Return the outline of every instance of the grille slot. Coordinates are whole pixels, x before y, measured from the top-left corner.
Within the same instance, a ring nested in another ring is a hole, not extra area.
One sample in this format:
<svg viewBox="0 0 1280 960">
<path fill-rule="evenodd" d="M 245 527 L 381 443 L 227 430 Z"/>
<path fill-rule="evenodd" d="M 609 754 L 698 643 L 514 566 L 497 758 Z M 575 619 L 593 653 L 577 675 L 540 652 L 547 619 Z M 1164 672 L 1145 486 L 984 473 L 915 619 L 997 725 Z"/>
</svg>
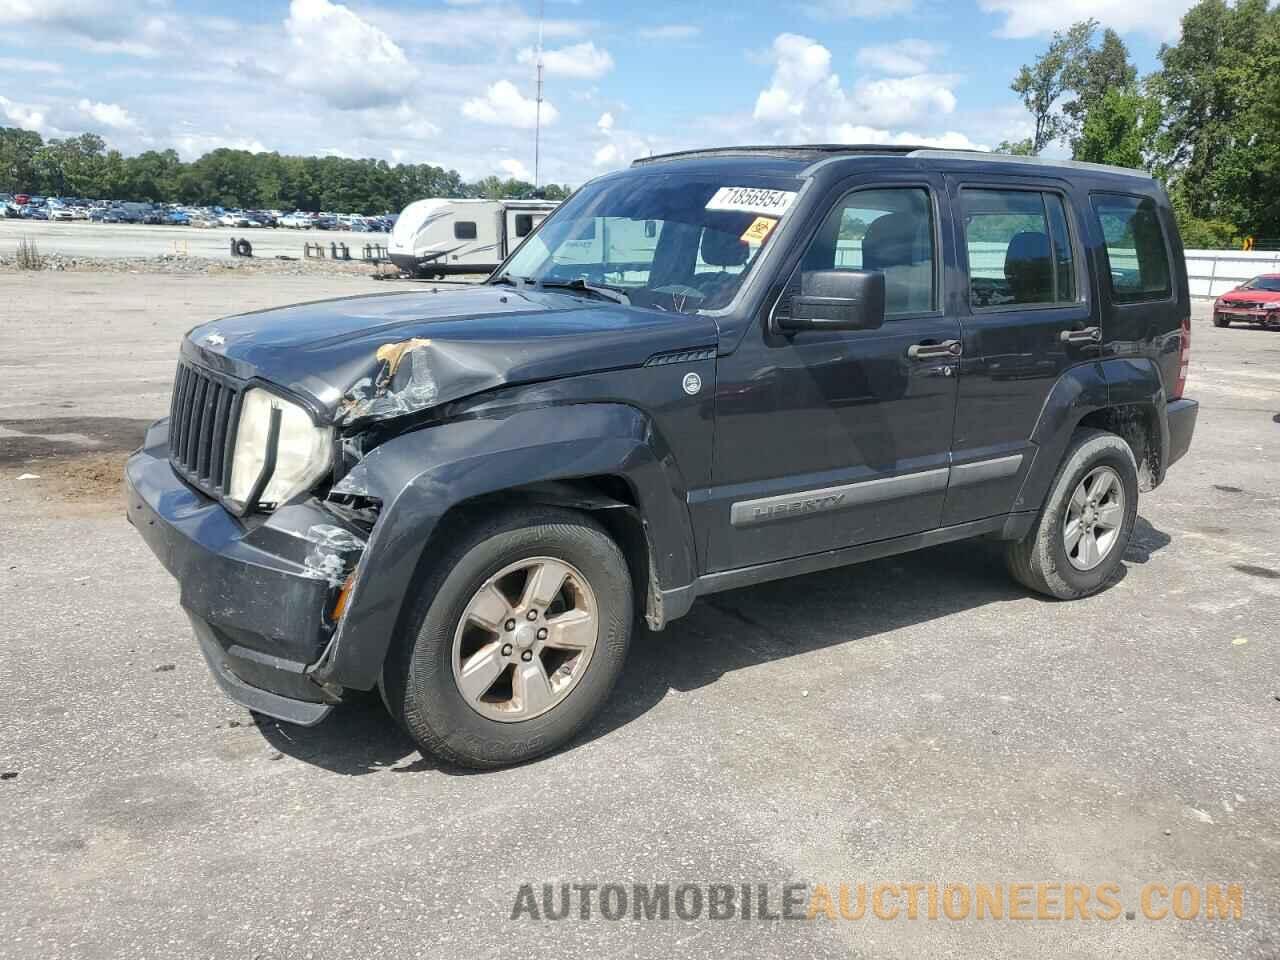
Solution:
<svg viewBox="0 0 1280 960">
<path fill-rule="evenodd" d="M 239 414 L 240 390 L 238 384 L 183 361 L 179 364 L 175 378 L 170 411 L 169 447 L 171 466 L 188 482 L 214 498 L 222 496 L 229 486 L 236 420 Z"/>
</svg>

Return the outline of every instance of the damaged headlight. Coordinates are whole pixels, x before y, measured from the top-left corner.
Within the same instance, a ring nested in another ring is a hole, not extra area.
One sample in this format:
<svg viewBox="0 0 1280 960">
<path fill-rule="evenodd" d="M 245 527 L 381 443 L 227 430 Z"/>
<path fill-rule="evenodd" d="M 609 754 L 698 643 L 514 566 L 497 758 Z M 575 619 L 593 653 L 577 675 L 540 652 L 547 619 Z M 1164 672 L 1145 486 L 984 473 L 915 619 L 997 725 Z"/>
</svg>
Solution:
<svg viewBox="0 0 1280 960">
<path fill-rule="evenodd" d="M 305 409 L 266 390 L 254 388 L 243 395 L 234 448 L 229 497 L 242 505 L 252 498 L 265 503 L 281 503 L 313 486 L 330 469 L 332 454 L 332 428 L 316 426 Z M 279 410 L 279 425 L 276 437 L 274 467 L 265 485 L 255 499 L 253 495 L 268 463 L 273 413 Z"/>
</svg>

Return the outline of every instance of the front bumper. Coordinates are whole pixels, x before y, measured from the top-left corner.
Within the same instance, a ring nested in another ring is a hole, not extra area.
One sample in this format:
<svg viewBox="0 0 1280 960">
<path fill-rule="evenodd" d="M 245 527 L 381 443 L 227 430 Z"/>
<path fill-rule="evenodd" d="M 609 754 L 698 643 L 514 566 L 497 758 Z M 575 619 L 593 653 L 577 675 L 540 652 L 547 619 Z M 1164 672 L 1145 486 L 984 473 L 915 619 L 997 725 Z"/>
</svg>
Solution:
<svg viewBox="0 0 1280 960">
<path fill-rule="evenodd" d="M 307 673 L 332 636 L 333 627 L 326 617 L 344 577 L 358 559 L 364 541 L 314 501 L 282 507 L 268 517 L 241 520 L 179 479 L 168 462 L 168 421 L 163 419 L 149 429 L 143 446 L 128 459 L 125 471 L 126 516 L 180 586 L 180 604 L 191 620 L 198 641 L 219 685 L 232 699 L 253 710 L 290 722 L 311 725 L 325 718 L 339 698 L 340 690 L 315 683 Z"/>
<path fill-rule="evenodd" d="M 1228 321 L 1245 322 L 1266 325 L 1280 325 L 1280 309 L 1263 309 L 1241 306 L 1237 307 L 1230 304 L 1215 305 L 1214 312 L 1215 319 L 1224 319 Z"/>
</svg>

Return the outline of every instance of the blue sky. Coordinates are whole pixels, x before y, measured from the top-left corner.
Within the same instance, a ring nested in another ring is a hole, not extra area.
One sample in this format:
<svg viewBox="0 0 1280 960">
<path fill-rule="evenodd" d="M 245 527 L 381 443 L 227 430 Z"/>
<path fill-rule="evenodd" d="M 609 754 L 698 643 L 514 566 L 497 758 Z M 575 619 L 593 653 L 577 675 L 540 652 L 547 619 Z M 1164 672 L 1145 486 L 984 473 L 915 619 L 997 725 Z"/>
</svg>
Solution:
<svg viewBox="0 0 1280 960">
<path fill-rule="evenodd" d="M 0 124 L 22 126 L 52 137 L 93 130 L 127 153 L 172 147 L 189 159 L 217 146 L 438 163 L 471 178 L 493 174 L 529 177 L 533 164 L 533 52 L 538 36 L 538 0 L 183 2 L 179 0 L 0 0 Z M 1034 58 L 1053 30 L 1090 16 L 1120 31 L 1141 71 L 1152 70 L 1160 43 L 1176 39 L 1177 19 L 1193 0 L 816 0 L 689 3 L 672 0 L 546 0 L 544 39 L 546 71 L 542 179 L 575 183 L 649 152 L 728 143 L 897 140 L 984 147 L 1029 133 L 1028 119 L 1008 87 L 1019 65 Z"/>
</svg>

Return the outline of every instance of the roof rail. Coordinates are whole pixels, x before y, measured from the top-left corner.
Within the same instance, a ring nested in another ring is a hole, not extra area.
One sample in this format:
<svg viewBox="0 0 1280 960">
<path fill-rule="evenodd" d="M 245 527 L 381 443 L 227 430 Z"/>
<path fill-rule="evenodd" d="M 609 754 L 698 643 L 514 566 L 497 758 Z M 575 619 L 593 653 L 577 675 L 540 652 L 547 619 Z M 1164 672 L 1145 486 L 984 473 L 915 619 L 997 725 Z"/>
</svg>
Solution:
<svg viewBox="0 0 1280 960">
<path fill-rule="evenodd" d="M 750 154 L 763 154 L 782 158 L 803 159 L 812 159 L 824 154 L 836 155 L 841 154 L 888 154 L 905 155 L 922 148 L 916 145 L 840 144 L 778 144 L 774 145 L 748 145 L 702 148 L 673 152 L 634 159 L 632 166 L 683 159 Z"/>
<path fill-rule="evenodd" d="M 1036 156 L 1014 155 L 972 150 L 948 149 L 923 147 L 911 150 L 906 156 L 914 158 L 949 159 L 999 163 L 1024 164 L 1086 170 L 1138 177 L 1144 179 L 1151 179 L 1150 173 L 1142 170 L 1089 162 L 1064 159 L 1060 160 Z"/>
</svg>

